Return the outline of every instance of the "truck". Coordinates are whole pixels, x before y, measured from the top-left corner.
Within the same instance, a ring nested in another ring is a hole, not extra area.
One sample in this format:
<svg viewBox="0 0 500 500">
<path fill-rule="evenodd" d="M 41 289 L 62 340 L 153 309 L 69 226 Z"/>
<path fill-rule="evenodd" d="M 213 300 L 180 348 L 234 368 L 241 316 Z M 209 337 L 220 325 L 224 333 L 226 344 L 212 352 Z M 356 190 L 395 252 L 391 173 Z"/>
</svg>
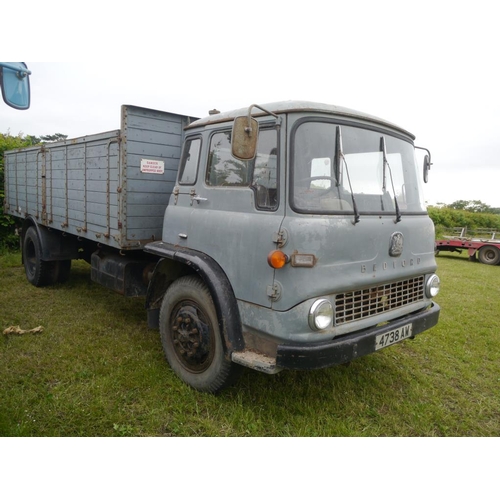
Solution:
<svg viewBox="0 0 500 500">
<path fill-rule="evenodd" d="M 467 235 L 467 227 L 455 228 L 455 234 L 436 240 L 435 244 L 436 254 L 442 251 L 456 252 L 460 253 L 465 250 L 468 252 L 469 260 L 474 261 L 479 260 L 481 263 L 489 265 L 496 265 L 500 264 L 500 239 L 497 238 L 497 230 L 493 229 L 478 229 L 475 237 Z"/>
<path fill-rule="evenodd" d="M 423 158 L 423 173 L 417 165 L 413 135 L 397 125 L 371 115 L 335 105 L 303 101 L 284 101 L 223 112 L 213 110 L 203 119 L 123 104 L 120 130 L 5 152 L 5 212 L 19 219 L 23 262 L 28 281 L 39 288 L 68 280 L 73 259 L 88 261 L 92 280 L 126 296 L 144 296 L 148 327 L 158 329 L 167 362 L 182 381 L 199 391 L 215 393 L 234 383 L 243 366 L 272 375 L 282 370 L 312 370 L 343 364 L 415 336 L 437 325 L 440 309 L 434 301 L 440 287 L 434 251 L 434 226 L 424 206 L 422 188 L 430 167 L 430 153 Z"/>
</svg>

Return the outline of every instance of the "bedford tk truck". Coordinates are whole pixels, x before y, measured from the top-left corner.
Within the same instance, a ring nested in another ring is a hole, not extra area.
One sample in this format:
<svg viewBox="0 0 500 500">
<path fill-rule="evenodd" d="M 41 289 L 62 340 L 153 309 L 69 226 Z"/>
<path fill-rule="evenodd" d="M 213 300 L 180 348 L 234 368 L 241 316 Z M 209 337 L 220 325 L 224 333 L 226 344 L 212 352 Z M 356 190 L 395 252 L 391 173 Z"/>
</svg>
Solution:
<svg viewBox="0 0 500 500">
<path fill-rule="evenodd" d="M 417 165 L 413 135 L 398 126 L 370 115 L 332 105 L 292 100 L 223 113 L 214 111 L 202 119 L 131 106 L 123 106 L 120 130 L 5 153 L 5 212 L 22 219 L 22 251 L 27 280 L 38 287 L 68 280 L 72 259 L 84 259 L 91 264 L 91 277 L 96 282 L 128 296 L 144 296 L 149 326 L 158 328 L 167 361 L 180 379 L 198 390 L 215 393 L 234 381 L 242 365 L 273 375 L 283 369 L 306 370 L 344 364 L 424 332 L 437 324 L 440 308 L 433 300 L 439 289 L 434 252 L 434 226 L 424 207 L 422 187 L 431 164 L 430 154 L 425 156 L 422 168 Z"/>
</svg>

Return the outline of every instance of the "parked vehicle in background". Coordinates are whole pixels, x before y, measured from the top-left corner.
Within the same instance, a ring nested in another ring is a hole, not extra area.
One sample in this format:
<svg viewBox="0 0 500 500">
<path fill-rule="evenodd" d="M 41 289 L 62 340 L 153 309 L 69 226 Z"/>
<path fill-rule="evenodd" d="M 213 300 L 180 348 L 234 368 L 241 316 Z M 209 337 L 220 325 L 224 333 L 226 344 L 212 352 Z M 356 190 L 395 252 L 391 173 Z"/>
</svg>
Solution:
<svg viewBox="0 0 500 500">
<path fill-rule="evenodd" d="M 126 296 L 144 296 L 150 326 L 159 328 L 167 361 L 183 381 L 201 391 L 216 392 L 230 384 L 242 365 L 271 374 L 284 369 L 313 369 L 344 363 L 420 334 L 438 323 L 439 307 L 433 300 L 439 289 L 434 250 L 434 227 L 423 203 L 422 180 L 427 181 L 431 155 L 425 156 L 423 172 L 416 165 L 414 136 L 402 128 L 370 115 L 338 106 L 291 100 L 223 113 L 215 112 L 202 119 L 132 106 L 123 106 L 120 130 L 14 151 L 5 154 L 5 212 L 21 219 L 23 259 L 28 280 L 37 287 L 67 281 L 73 259 L 84 259 L 91 264 L 91 279 Z"/>
<path fill-rule="evenodd" d="M 470 260 L 479 260 L 481 263 L 489 265 L 496 265 L 500 264 L 500 238 L 497 237 L 498 231 L 494 229 L 476 229 L 474 236 L 467 235 L 467 228 L 454 228 L 455 235 L 450 236 L 437 240 L 435 244 L 436 252 L 446 251 L 453 252 L 457 252 L 461 253 L 463 250 L 467 250 Z"/>
<path fill-rule="evenodd" d="M 31 73 L 24 62 L 0 62 L 0 85 L 3 99 L 6 104 L 16 109 L 23 110 L 28 109 L 30 105 L 30 87 L 29 76 Z"/>
</svg>

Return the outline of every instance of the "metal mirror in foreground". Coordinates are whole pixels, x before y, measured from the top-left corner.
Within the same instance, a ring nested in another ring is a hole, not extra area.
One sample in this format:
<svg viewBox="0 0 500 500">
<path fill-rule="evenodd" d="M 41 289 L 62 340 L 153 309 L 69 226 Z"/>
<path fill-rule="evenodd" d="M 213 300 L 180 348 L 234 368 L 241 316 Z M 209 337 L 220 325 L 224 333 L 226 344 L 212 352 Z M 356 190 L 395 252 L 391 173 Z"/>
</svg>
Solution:
<svg viewBox="0 0 500 500">
<path fill-rule="evenodd" d="M 29 78 L 30 72 L 24 62 L 0 62 L 0 85 L 4 102 L 15 109 L 24 110 L 30 108 L 30 85 Z"/>
<path fill-rule="evenodd" d="M 257 142 L 259 127 L 257 120 L 246 116 L 236 117 L 233 124 L 231 145 L 232 149 L 232 155 L 241 160 L 251 160 L 255 157 L 257 146 Z"/>
</svg>

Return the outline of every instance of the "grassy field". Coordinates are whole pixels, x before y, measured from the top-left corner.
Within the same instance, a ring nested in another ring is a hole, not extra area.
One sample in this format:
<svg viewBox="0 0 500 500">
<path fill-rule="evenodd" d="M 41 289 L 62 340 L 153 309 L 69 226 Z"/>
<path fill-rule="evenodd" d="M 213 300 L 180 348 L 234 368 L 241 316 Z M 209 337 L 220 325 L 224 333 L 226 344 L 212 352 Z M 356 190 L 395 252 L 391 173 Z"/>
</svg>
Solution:
<svg viewBox="0 0 500 500">
<path fill-rule="evenodd" d="M 186 386 L 174 375 L 165 362 L 158 333 L 148 329 L 142 300 L 124 298 L 91 282 L 89 268 L 85 263 L 74 263 L 71 279 L 67 284 L 38 290 L 27 283 L 18 253 L 0 256 L 0 332 L 12 325 L 27 329 L 43 326 L 43 334 L 0 335 L 0 436 L 500 436 L 500 267 L 470 262 L 463 256 L 443 253 L 438 259 L 442 288 L 438 301 L 442 308 L 440 323 L 434 329 L 408 341 L 355 361 L 348 367 L 341 366 L 312 372 L 285 372 L 272 376 L 246 370 L 238 384 L 217 396 L 198 393 Z"/>
</svg>

